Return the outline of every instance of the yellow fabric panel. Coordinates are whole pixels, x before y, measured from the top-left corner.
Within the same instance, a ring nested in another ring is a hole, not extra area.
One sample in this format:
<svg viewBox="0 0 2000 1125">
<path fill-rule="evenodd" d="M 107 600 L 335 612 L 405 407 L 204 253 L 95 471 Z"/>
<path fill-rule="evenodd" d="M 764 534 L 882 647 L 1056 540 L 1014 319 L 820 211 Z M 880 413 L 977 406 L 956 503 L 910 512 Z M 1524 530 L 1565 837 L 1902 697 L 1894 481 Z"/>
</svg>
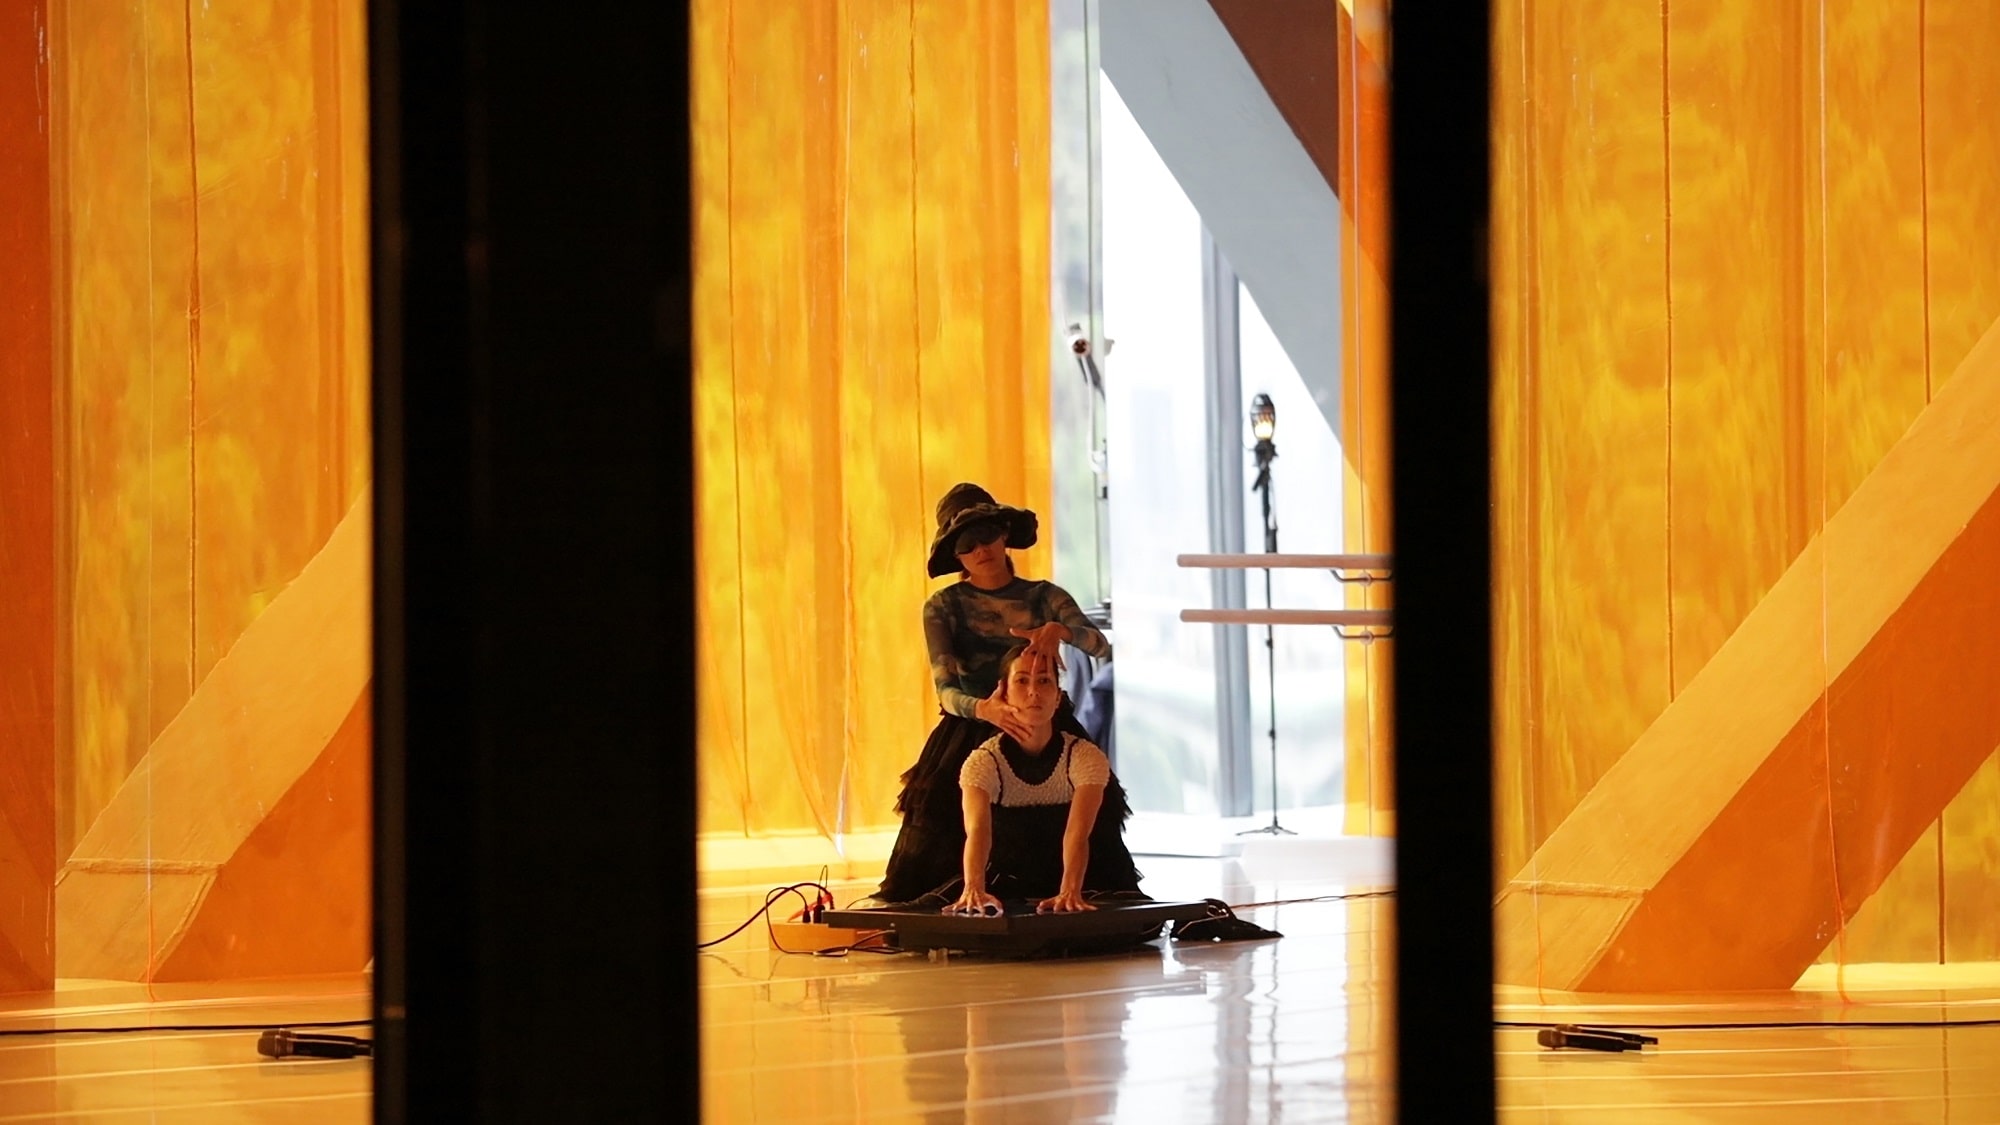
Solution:
<svg viewBox="0 0 2000 1125">
<path fill-rule="evenodd" d="M 71 745 L 60 763 L 59 848 L 65 856 L 190 692 L 188 526 L 186 504 L 152 506 L 150 496 L 187 496 L 188 441 L 186 280 L 190 258 L 185 103 L 146 91 L 185 89 L 185 62 L 143 35 L 146 14 L 135 5 L 60 5 L 54 12 L 51 97 L 57 100 L 64 131 L 54 139 L 58 205 L 67 221 L 67 244 L 58 248 L 69 337 L 58 344 L 66 354 L 67 430 L 70 585 L 68 607 L 73 717 Z M 163 306 L 153 298 L 158 289 L 171 295 Z"/>
<path fill-rule="evenodd" d="M 1763 596 L 1810 536 L 1805 457 L 1818 435 L 1808 432 L 1801 289 L 1807 272 L 1800 234 L 1804 195 L 1801 162 L 1801 23 L 1782 6 L 1697 0 L 1675 4 L 1668 23 L 1670 322 L 1668 511 L 1673 687 L 1680 692 Z"/>
<path fill-rule="evenodd" d="M 872 127 L 850 133 L 847 160 L 845 235 L 848 277 L 867 280 L 845 321 L 843 343 L 846 372 L 840 383 L 843 433 L 922 435 L 919 401 L 913 190 L 910 5 L 904 0 L 851 0 L 844 46 L 853 54 L 847 94 L 850 108 L 865 107 Z M 913 441 L 852 441 L 841 478 L 851 525 L 874 532 L 850 537 L 848 565 L 854 592 L 846 607 L 853 646 L 843 686 L 854 731 L 875 733 L 886 761 L 899 750 L 912 760 L 923 736 L 922 717 L 935 703 L 925 676 L 911 674 L 909 642 L 929 586 L 919 565 L 930 543 L 922 515 L 936 498 L 923 490 L 919 445 Z M 850 770 L 852 805 L 863 822 L 882 822 L 881 810 L 894 808 L 896 774 L 876 767 Z"/>
<path fill-rule="evenodd" d="M 1941 850 L 1943 899 L 1942 910 L 1944 958 L 1951 962 L 2000 960 L 2000 853 L 2000 770 L 1990 758 L 1946 809 L 1941 819 L 1944 844 Z"/>
<path fill-rule="evenodd" d="M 192 360 L 189 376 L 194 415 L 195 655 L 198 681 L 315 553 L 347 509 L 345 447 L 348 433 L 368 428 L 368 417 L 347 418 L 341 345 L 346 335 L 335 304 L 341 291 L 339 168 L 325 167 L 319 104 L 339 105 L 334 42 L 327 42 L 314 5 L 203 9 L 191 11 L 195 163 L 190 170 L 198 193 Z"/>
<path fill-rule="evenodd" d="M 698 795 L 698 824 L 744 824 L 750 809 L 742 684 L 741 582 L 738 561 L 733 350 L 730 337 L 732 256 L 730 210 L 732 8 L 724 3 L 695 4 L 691 13 L 693 214 L 694 241 L 692 310 L 695 336 L 693 383 L 696 527 L 696 614 L 701 627 L 697 669 L 698 725 L 701 743 Z"/>
<path fill-rule="evenodd" d="M 826 578 L 840 576 L 838 529 L 828 525 L 826 508 L 839 503 L 836 433 L 815 392 L 841 369 L 826 335 L 837 327 L 821 302 L 839 297 L 838 233 L 825 227 L 818 197 L 828 185 L 808 154 L 838 121 L 822 98 L 838 72 L 830 73 L 832 28 L 823 5 L 767 5 L 753 14 L 737 8 L 732 26 L 730 199 L 732 351 L 735 365 L 734 400 L 746 753 L 752 762 L 783 763 L 792 785 L 751 784 L 756 812 L 796 825 L 833 830 L 837 797 L 837 746 L 826 746 L 822 717 L 839 684 L 837 664 L 821 654 L 844 643 L 837 587 L 829 601 Z"/>
<path fill-rule="evenodd" d="M 1031 576 L 1053 576 L 1056 540 L 1064 532 L 1054 521 L 1053 458 L 1038 451 L 1053 449 L 1049 342 L 1059 327 L 1052 322 L 1052 131 L 1051 88 L 1053 83 L 1049 13 L 1044 3 L 1000 4 L 994 10 L 1012 35 L 1012 114 L 999 123 L 1011 133 L 1012 182 L 1018 196 L 1015 214 L 1010 219 L 1018 256 L 1014 268 L 1022 282 L 1013 310 L 1019 333 L 1014 364 L 1019 373 L 1020 410 L 1017 441 L 1024 452 L 1019 496 L 1035 498 L 1045 523 L 1041 541 L 1020 556 Z"/>
<path fill-rule="evenodd" d="M 1803 263 L 1808 292 L 1823 291 L 1823 310 L 1807 304 L 1804 338 L 1823 387 L 1825 420 L 1822 446 L 1807 445 L 1806 457 L 1824 454 L 1818 473 L 1808 472 L 1808 496 L 1822 506 L 1810 514 L 1814 526 L 1837 509 L 1914 419 L 1928 399 L 1925 349 L 1921 28 L 1916 7 L 1848 5 L 1826 10 L 1823 53 L 1807 67 L 1807 81 L 1824 81 L 1824 91 L 1806 91 L 1805 222 L 1824 254 Z M 1939 829 L 1933 824 L 1823 954 L 1821 960 L 1872 961 L 1936 960 L 1939 950 Z"/>
<path fill-rule="evenodd" d="M 1551 836 L 1503 899 L 1509 931 L 1526 939 L 1502 946 L 1510 980 L 1547 978 L 1552 985 L 1620 990 L 1707 986 L 1784 987 L 1791 984 L 1871 895 L 2000 741 L 1999 600 L 1984 596 L 1989 572 L 2000 567 L 2000 446 L 1990 431 L 2000 416 L 2000 321 L 1955 376 L 1718 653 Z M 1550 901 L 1560 904 L 1564 925 L 1548 924 Z M 1828 620 L 1829 600 L 1844 610 Z"/>
<path fill-rule="evenodd" d="M 1525 672 L 1533 650 L 1527 642 L 1532 583 L 1527 480 L 1531 463 L 1523 443 L 1528 333 L 1523 313 L 1534 256 L 1526 242 L 1533 228 L 1527 205 L 1531 156 L 1528 145 L 1526 26 L 1518 6 L 1503 4 L 1493 8 L 1493 97 L 1490 109 L 1491 181 L 1490 273 L 1492 376 L 1490 410 L 1493 505 L 1491 528 L 1491 646 L 1493 670 L 1493 883 L 1502 888 L 1532 853 L 1527 811 L 1533 783 L 1531 682 Z"/>
<path fill-rule="evenodd" d="M 1982 60 L 2000 36 L 2000 14 L 1988 5 L 1941 3 L 1920 8 L 1829 12 L 1826 164 L 1843 172 L 1828 178 L 1827 331 L 1829 425 L 1826 497 L 1830 510 L 1951 372 L 2000 310 L 2000 274 L 1992 247 L 2000 230 L 2000 148 L 1990 134 L 1990 107 L 2000 103 L 2000 87 Z M 1986 960 L 2000 957 L 2000 897 L 1991 890 L 2000 861 L 2000 759 L 1988 761 L 1821 960 Z"/>
<path fill-rule="evenodd" d="M 367 156 L 364 7 L 351 0 L 253 8 L 131 0 L 53 5 L 49 41 L 53 196 L 58 234 L 55 309 L 60 396 L 61 644 L 66 664 L 58 784 L 58 847 L 65 857 L 104 819 L 118 792 L 224 656 L 319 552 L 370 481 Z M 349 873 L 367 870 L 367 801 L 355 788 L 357 804 L 316 806 L 313 816 L 347 826 L 327 861 Z M 172 931 L 173 888 L 140 886 L 125 929 Z M 122 823 L 143 835 L 189 811 L 147 799 Z M 210 724 L 191 735 L 198 749 L 243 735 Z M 239 920 L 267 914 L 270 903 L 238 895 Z M 366 899 L 333 908 L 366 921 Z M 239 934 L 226 926 L 213 937 L 233 949 Z M 60 941 L 74 936 L 58 912 Z"/>
<path fill-rule="evenodd" d="M 937 713 L 919 624 L 935 500 L 955 481 L 978 480 L 1003 501 L 1048 509 L 1048 142 L 1046 6 L 894 0 L 749 5 L 708 0 L 695 6 L 696 410 L 700 655 L 700 827 L 703 832 L 755 836 L 844 833 L 894 824 L 894 796 Z M 1046 575 L 1053 527 L 1038 546 L 1015 556 L 1023 575 Z"/>
<path fill-rule="evenodd" d="M 59 200 L 64 219 L 62 308 L 71 586 L 66 614 L 71 656 L 71 738 L 59 784 L 62 846 L 73 844 L 213 664 L 315 552 L 368 477 L 366 138 L 362 8 L 343 0 L 268 9 L 211 9 L 158 0 L 59 5 L 54 14 L 52 57 Z"/>
<path fill-rule="evenodd" d="M 1885 881 L 1827 945 L 1817 959 L 1819 963 L 1937 962 L 1940 958 L 1940 898 L 1941 822 L 1933 822 L 1893 869 Z"/>
<path fill-rule="evenodd" d="M 1915 7 L 1907 5 L 1840 5 L 1827 8 L 1825 53 L 1817 64 L 1825 85 L 1820 143 L 1804 146 L 1809 165 L 1805 215 L 1824 249 L 1823 259 L 1804 263 L 1810 284 L 1824 290 L 1824 311 L 1808 308 L 1807 339 L 1819 340 L 1826 416 L 1823 477 L 1817 497 L 1826 515 L 1836 511 L 1929 401 L 1926 378 L 1920 25 Z M 1815 118 L 1816 93 L 1807 91 L 1807 113 Z M 1971 340 L 1944 370 L 1954 370 Z"/>
<path fill-rule="evenodd" d="M 367 13 L 363 3 L 322 2 L 316 6 L 319 46 L 315 49 L 317 134 L 321 164 L 319 208 L 324 268 L 337 261 L 333 286 L 322 287 L 324 313 L 339 326 L 337 365 L 345 391 L 339 445 L 344 477 L 340 495 L 352 499 L 372 484 L 372 299 L 368 87 L 366 80 Z"/>
<path fill-rule="evenodd" d="M 918 365 L 923 489 L 932 502 L 957 480 L 977 479 L 1004 502 L 1029 498 L 1030 459 L 1037 478 L 1046 481 L 1047 441 L 1047 106 L 1048 38 L 1045 4 L 1012 5 L 1001 0 L 964 4 L 919 0 L 912 9 Z M 1046 541 L 1015 559 L 1021 573 L 1046 576 L 1052 556 Z M 1020 140 L 1039 136 L 1043 152 L 1031 159 L 1020 156 Z M 1042 327 L 1032 343 L 1020 337 L 1025 316 Z M 1031 236 L 1044 247 L 1032 260 L 1024 260 L 1022 245 Z M 1025 133 L 1020 122 L 1033 115 L 1042 119 Z"/>
<path fill-rule="evenodd" d="M 2000 76 L 1992 62 L 2000 43 L 2000 6 L 1980 0 L 1925 0 L 1923 12 L 1923 137 L 1926 159 L 1924 227 L 1928 263 L 1926 304 L 1932 380 L 1942 383 L 2000 313 L 2000 138 L 1994 123 L 2000 116 Z M 1953 960 L 2000 960 L 2000 812 L 2000 759 L 1990 759 L 1944 813 L 1944 918 L 1946 955 Z"/>
<path fill-rule="evenodd" d="M 2000 186 L 2000 137 L 1993 125 L 2000 116 L 2000 76 L 1992 62 L 2000 42 L 2000 8 L 1983 0 L 1926 0 L 1923 71 L 1924 138 L 1926 162 L 1924 222 L 1928 260 L 1930 370 L 1937 383 L 1947 379 L 2000 313 Z"/>
<path fill-rule="evenodd" d="M 1666 534 L 1667 416 L 1666 207 L 1659 14 L 1631 6 L 1539 3 L 1501 6 L 1509 30 L 1500 37 L 1496 200 L 1507 240 L 1496 244 L 1495 335 L 1495 517 L 1497 874 L 1509 878 L 1669 701 Z M 1588 60 L 1589 81 L 1574 80 L 1573 60 Z"/>
<path fill-rule="evenodd" d="M 1561 0 L 1524 0 L 1496 11 L 1495 194 L 1495 578 L 1497 875 L 1506 878 L 1720 645 L 1889 448 L 2000 312 L 2000 139 L 1990 127 L 2000 84 L 1986 60 L 2000 37 L 2000 8 L 1970 0 L 1908 5 L 1765 6 L 1694 0 L 1650 11 Z M 1850 924 L 1828 956 L 1856 960 L 2000 957 L 2000 922 L 1990 885 L 2000 860 L 2000 760 L 1988 762 Z"/>
<path fill-rule="evenodd" d="M 1388 372 L 1387 197 L 1388 193 L 1386 5 L 1379 0 L 1362 0 L 1358 18 L 1348 9 L 1333 14 L 1341 81 L 1338 191 L 1342 207 L 1342 364 L 1343 542 L 1355 553 L 1392 553 Z M 1392 641 L 1347 645 L 1344 652 L 1345 732 L 1344 830 L 1353 835 L 1394 835 Z M 1393 608 L 1390 585 L 1349 584 L 1344 591 L 1348 608 Z"/>
<path fill-rule="evenodd" d="M 994 76 L 980 45 L 987 30 L 978 16 L 986 6 L 932 3 L 912 5 L 911 101 L 914 121 L 914 221 L 921 464 L 923 495 L 934 498 L 965 475 L 963 464 L 991 460 L 993 438 L 1017 406 L 1003 380 L 1012 373 L 1005 367 L 991 367 L 994 351 L 1004 349 L 1010 332 L 1004 324 L 989 324 L 989 295 L 996 298 L 1019 280 L 1003 276 L 1005 260 L 990 261 L 987 218 L 1010 201 L 991 197 L 983 143 L 993 110 L 984 97 Z M 1018 494 L 1018 468 L 982 481 L 999 498 Z M 989 327 L 1002 338 L 988 342 Z"/>
</svg>

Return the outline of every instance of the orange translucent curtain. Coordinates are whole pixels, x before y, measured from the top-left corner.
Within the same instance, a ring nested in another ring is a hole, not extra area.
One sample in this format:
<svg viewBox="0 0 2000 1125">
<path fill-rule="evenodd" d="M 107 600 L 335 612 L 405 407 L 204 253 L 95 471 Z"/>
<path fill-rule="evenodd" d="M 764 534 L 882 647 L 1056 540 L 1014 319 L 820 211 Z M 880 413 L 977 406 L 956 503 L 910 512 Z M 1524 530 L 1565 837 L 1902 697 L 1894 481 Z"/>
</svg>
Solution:
<svg viewBox="0 0 2000 1125">
<path fill-rule="evenodd" d="M 0 295 L 0 485 L 0 690 L 0 993 L 47 988 L 53 983 L 52 916 L 56 866 L 54 792 L 55 761 L 56 601 L 53 411 L 52 256 L 45 54 L 47 5 L 37 0 L 0 11 Z"/>
<path fill-rule="evenodd" d="M 360 968 L 367 958 L 368 881 L 366 671 L 353 669 L 354 638 L 366 639 L 369 442 L 364 18 L 359 0 L 252 5 L 129 0 L 53 5 L 49 30 L 59 522 L 57 837 L 66 865 L 57 903 L 59 975 L 211 978 Z M 254 653 L 231 654 L 285 598 L 325 610 L 304 623 L 275 621 Z M 281 677 L 331 652 L 349 659 L 343 676 L 295 689 Z M 342 525 L 353 529 L 315 584 L 301 578 Z M 255 716 L 325 714 L 282 738 Z M 272 691 L 289 694 L 282 706 L 257 706 Z"/>
<path fill-rule="evenodd" d="M 1953 377 L 1987 378 L 1977 345 L 2000 315 L 2000 74 L 1989 62 L 2000 41 L 2000 8 L 1984 0 L 1866 3 L 1677 0 L 1669 6 L 1509 0 L 1496 4 L 1493 241 L 1497 884 L 1529 885 L 1534 857 L 1599 784 L 1729 645 L 1763 645 L 1817 664 L 1821 693 L 1790 738 L 1812 746 L 1798 785 L 1775 786 L 1768 767 L 1743 785 L 1736 801 L 1768 800 L 1773 816 L 1734 827 L 1733 852 L 1811 851 L 1810 894 L 1839 899 L 1809 942 L 1842 963 L 2000 959 L 2000 762 L 1990 757 L 1938 796 L 1892 771 L 1939 730 L 1986 729 L 1993 701 L 1986 691 L 1936 692 L 1917 680 L 1920 637 L 1893 638 L 1894 618 L 1846 671 L 1833 663 L 1858 602 L 1817 572 L 1797 575 L 1819 601 L 1810 626 L 1778 639 L 1744 624 L 1792 568 L 1821 565 L 1809 550 Z M 1736 698 L 1690 719 L 1715 737 L 1685 744 L 1681 760 L 1699 764 L 1757 702 Z M 1942 561 L 1918 586 L 1973 609 L 1991 576 L 1954 575 Z M 1765 910 L 1753 877 L 1709 903 L 1717 929 Z M 1793 841 L 1770 841 L 1786 809 L 1810 806 L 1825 829 Z M 1972 684 L 2000 659 L 1995 646 L 1971 644 L 1947 654 Z M 1700 783 L 1697 764 L 1686 775 L 1660 771 L 1650 800 L 1667 807 Z M 1953 471 L 1906 487 L 1908 512 L 1959 486 Z M 1503 913 L 1499 943 L 1550 941 L 1555 912 L 1537 929 L 1509 930 Z M 1606 828 L 1601 847 L 1642 851 L 1649 842 Z M 1893 512 L 1875 518 L 1888 543 L 1907 520 Z"/>
<path fill-rule="evenodd" d="M 935 500 L 956 480 L 979 481 L 1003 501 L 1048 510 L 1049 25 L 1046 4 L 999 0 L 697 0 L 694 9 L 696 264 L 696 394 L 701 831 L 736 836 L 834 835 L 893 824 L 898 775 L 914 761 L 937 712 L 920 626 Z M 1041 545 L 1016 559 L 1024 575 L 1048 576 L 1048 522 Z"/>
<path fill-rule="evenodd" d="M 1393 553 L 1389 516 L 1391 497 L 1388 398 L 1388 87 L 1387 0 L 1353 0 L 1336 9 L 1340 114 L 1338 191 L 1342 209 L 1342 383 L 1341 444 L 1344 456 L 1344 539 L 1349 552 Z M 1344 830 L 1351 835 L 1394 835 L 1392 645 L 1391 641 L 1349 644 L 1345 651 L 1346 750 Z M 1346 587 L 1349 608 L 1391 608 L 1390 586 L 1364 583 Z"/>
</svg>

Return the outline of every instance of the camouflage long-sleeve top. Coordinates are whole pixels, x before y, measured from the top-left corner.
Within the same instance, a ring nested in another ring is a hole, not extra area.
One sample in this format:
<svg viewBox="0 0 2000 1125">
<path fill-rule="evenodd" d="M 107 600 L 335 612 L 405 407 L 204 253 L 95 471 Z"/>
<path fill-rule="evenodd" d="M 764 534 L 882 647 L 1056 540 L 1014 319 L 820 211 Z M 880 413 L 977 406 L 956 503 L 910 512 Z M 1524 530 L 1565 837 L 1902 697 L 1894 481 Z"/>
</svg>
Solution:
<svg viewBox="0 0 2000 1125">
<path fill-rule="evenodd" d="M 973 719 L 978 701 L 991 695 L 999 680 L 1001 658 L 1023 640 L 1012 635 L 1011 629 L 1035 629 L 1054 620 L 1071 629 L 1071 645 L 1095 658 L 1110 659 L 1111 644 L 1066 591 L 1050 582 L 1017 578 L 998 590 L 983 590 L 964 580 L 933 593 L 923 607 L 923 622 L 933 677 L 942 709 L 951 714 Z"/>
</svg>

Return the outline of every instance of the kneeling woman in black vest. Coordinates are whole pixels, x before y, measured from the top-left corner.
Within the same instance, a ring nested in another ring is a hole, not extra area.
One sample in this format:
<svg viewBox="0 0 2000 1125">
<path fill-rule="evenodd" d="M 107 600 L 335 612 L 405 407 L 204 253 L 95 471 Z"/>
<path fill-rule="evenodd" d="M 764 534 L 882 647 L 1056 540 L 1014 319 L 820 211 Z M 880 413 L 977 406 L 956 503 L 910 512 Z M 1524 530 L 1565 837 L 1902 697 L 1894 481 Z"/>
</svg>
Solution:
<svg viewBox="0 0 2000 1125">
<path fill-rule="evenodd" d="M 1038 913 L 1094 910 L 1090 898 L 1108 895 L 1139 899 L 1138 874 L 1122 837 L 1122 810 L 1106 809 L 1104 798 L 1112 774 L 1108 758 L 1095 743 L 1054 725 L 1062 697 L 1054 661 L 1023 646 L 1007 654 L 994 698 L 1011 707 L 1025 733 L 994 735 L 972 751 L 959 772 L 965 834 L 962 890 L 945 912 L 973 913 L 1000 910 L 1002 899 L 1035 901 Z"/>
</svg>

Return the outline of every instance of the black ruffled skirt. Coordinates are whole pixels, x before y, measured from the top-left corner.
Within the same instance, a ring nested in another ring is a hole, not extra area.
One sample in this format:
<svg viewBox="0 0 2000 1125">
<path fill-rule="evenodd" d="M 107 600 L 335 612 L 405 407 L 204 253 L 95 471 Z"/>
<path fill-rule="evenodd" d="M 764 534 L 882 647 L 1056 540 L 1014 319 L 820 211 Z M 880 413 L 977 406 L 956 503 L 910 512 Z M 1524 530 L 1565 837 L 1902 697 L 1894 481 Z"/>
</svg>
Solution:
<svg viewBox="0 0 2000 1125">
<path fill-rule="evenodd" d="M 903 788 L 896 807 L 903 820 L 876 898 L 889 903 L 911 902 L 927 897 L 955 900 L 962 871 L 965 835 L 959 773 L 970 752 L 1000 732 L 985 721 L 944 714 L 932 732 L 916 764 L 902 775 Z M 1067 817 L 1067 805 L 1045 810 L 995 809 L 994 846 L 989 858 L 989 890 L 1000 898 L 1041 898 L 1058 893 L 1061 871 L 1061 833 Z M 1085 892 L 1138 894 L 1140 877 L 1121 833 L 1131 811 L 1126 793 L 1114 773 L 1108 784 L 1092 834 Z M 1065 696 L 1055 718 L 1055 730 L 1088 739 Z"/>
</svg>

